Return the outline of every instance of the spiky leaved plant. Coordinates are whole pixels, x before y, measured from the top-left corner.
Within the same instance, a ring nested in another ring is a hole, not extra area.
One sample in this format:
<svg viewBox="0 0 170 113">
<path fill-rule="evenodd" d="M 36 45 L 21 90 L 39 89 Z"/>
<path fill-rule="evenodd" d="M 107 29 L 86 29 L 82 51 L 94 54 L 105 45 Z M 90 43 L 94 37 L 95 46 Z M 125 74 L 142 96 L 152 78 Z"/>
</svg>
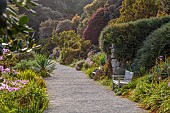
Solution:
<svg viewBox="0 0 170 113">
<path fill-rule="evenodd" d="M 45 56 L 41 54 L 37 54 L 36 56 L 35 54 L 35 63 L 34 68 L 36 72 L 40 73 L 41 76 L 44 77 L 50 76 L 50 74 L 55 68 L 55 63 L 51 61 L 53 60 L 51 60 Z"/>
</svg>

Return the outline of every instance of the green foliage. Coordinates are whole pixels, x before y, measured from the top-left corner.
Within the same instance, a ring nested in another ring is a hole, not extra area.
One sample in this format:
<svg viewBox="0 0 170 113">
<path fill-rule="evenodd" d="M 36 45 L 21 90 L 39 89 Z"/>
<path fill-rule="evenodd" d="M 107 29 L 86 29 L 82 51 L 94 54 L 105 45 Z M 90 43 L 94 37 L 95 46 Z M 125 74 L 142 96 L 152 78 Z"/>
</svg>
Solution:
<svg viewBox="0 0 170 113">
<path fill-rule="evenodd" d="M 16 55 L 14 54 L 10 55 L 6 54 L 4 54 L 0 57 L 2 57 L 2 60 L 0 60 L 0 65 L 3 65 L 5 67 L 3 68 L 8 68 L 16 65 L 18 61 Z"/>
<path fill-rule="evenodd" d="M 36 80 L 34 79 L 38 76 L 40 76 L 32 70 L 30 69 L 26 69 L 28 70 L 21 71 L 18 75 L 17 73 L 17 78 L 19 78 L 25 80 Z"/>
<path fill-rule="evenodd" d="M 20 79 L 25 80 L 34 81 L 34 83 L 36 83 L 39 87 L 46 88 L 46 84 L 42 77 L 40 77 L 42 76 L 36 73 L 32 70 L 26 69 L 28 70 L 22 71 L 18 74 L 17 75 L 16 77 Z"/>
<path fill-rule="evenodd" d="M 168 14 L 170 14 L 170 1 L 168 0 L 159 0 L 161 4 L 161 8 Z"/>
<path fill-rule="evenodd" d="M 34 65 L 34 61 L 28 60 L 21 60 L 20 62 L 16 64 L 13 68 L 19 71 L 23 71 L 27 69 L 32 69 L 33 65 Z"/>
<path fill-rule="evenodd" d="M 23 41 L 20 39 L 15 37 L 20 33 L 23 34 L 28 34 L 33 31 L 32 29 L 27 26 L 29 20 L 28 16 L 24 15 L 18 15 L 18 11 L 17 9 L 18 7 L 22 7 L 33 13 L 36 13 L 29 7 L 37 5 L 36 3 L 31 0 L 19 1 L 12 0 L 11 2 L 6 2 L 8 1 L 4 0 L 2 1 L 1 2 L 2 7 L 0 10 L 1 10 L 0 15 L 0 39 L 1 37 L 0 44 L 1 47 L 0 54 L 2 54 L 2 46 L 5 46 L 5 48 L 9 48 L 11 52 L 18 51 L 28 51 L 33 50 L 31 49 L 35 47 L 33 40 L 33 37 L 28 37 L 24 39 L 27 41 L 26 46 L 27 47 L 23 46 Z M 15 4 L 16 6 L 15 8 L 14 5 L 11 4 Z"/>
<path fill-rule="evenodd" d="M 96 10 L 102 7 L 104 7 L 104 6 L 107 1 L 105 0 L 95 0 L 90 4 L 86 5 L 84 8 L 84 10 L 87 16 L 90 17 L 94 14 L 94 12 L 98 11 Z"/>
<path fill-rule="evenodd" d="M 59 20 L 52 20 L 51 18 L 43 22 L 41 22 L 39 29 L 39 37 L 42 38 L 46 38 L 51 37 L 53 30 L 57 27 L 58 21 Z"/>
<path fill-rule="evenodd" d="M 90 48 L 90 42 L 88 41 L 84 41 L 86 40 L 81 39 L 81 37 L 74 32 L 76 31 L 66 31 L 59 33 L 60 34 L 53 32 L 52 38 L 54 44 L 55 43 L 59 49 L 60 51 L 60 63 L 68 65 L 72 63 L 74 60 L 75 59 L 80 59 L 85 58 L 87 53 L 87 49 Z"/>
<path fill-rule="evenodd" d="M 65 48 L 71 48 L 78 49 L 79 47 L 79 43 L 78 43 L 80 39 L 80 36 L 75 33 L 75 32 L 71 30 L 72 31 L 66 31 L 59 33 L 59 34 L 54 31 L 52 37 L 52 39 L 53 43 L 57 43 L 56 44 L 60 49 Z"/>
<path fill-rule="evenodd" d="M 56 28 L 56 32 L 59 33 L 64 31 L 68 31 L 73 29 L 73 24 L 70 20 L 66 19 L 68 20 L 59 21 L 57 27 Z"/>
<path fill-rule="evenodd" d="M 92 72 L 95 70 L 95 67 L 91 67 L 87 69 L 86 68 L 85 72 L 88 76 L 90 79 L 91 77 Z"/>
<path fill-rule="evenodd" d="M 170 48 L 169 50 L 170 46 L 170 23 L 168 23 L 166 24 L 160 28 L 155 31 L 145 39 L 147 40 L 143 42 L 143 46 L 140 47 L 139 51 L 138 51 L 136 56 L 137 56 L 134 61 L 133 64 L 133 69 L 138 70 L 142 67 L 146 69 L 147 70 L 151 68 L 155 63 L 154 60 L 160 56 L 166 56 L 166 57 L 170 56 Z"/>
<path fill-rule="evenodd" d="M 56 47 L 56 44 L 52 41 L 50 37 L 47 38 L 43 38 L 39 39 L 38 45 L 39 44 L 44 46 L 41 46 L 40 50 L 39 48 L 39 53 L 43 54 L 47 56 L 49 56 L 52 52 L 53 48 Z"/>
<path fill-rule="evenodd" d="M 51 75 L 50 74 L 55 68 L 55 63 L 53 62 L 48 58 L 43 55 L 39 54 L 38 53 L 35 57 L 35 63 L 34 67 L 33 67 L 35 71 L 39 73 L 42 77 L 46 77 Z"/>
<path fill-rule="evenodd" d="M 103 78 L 105 79 L 102 79 L 99 81 L 102 85 L 107 86 L 110 88 L 112 88 L 112 79 L 107 78 Z"/>
<path fill-rule="evenodd" d="M 92 62 L 96 63 L 97 67 L 99 66 L 103 66 L 106 62 L 106 54 L 101 52 L 99 53 L 94 55 L 90 55 L 89 58 L 90 58 Z"/>
<path fill-rule="evenodd" d="M 83 10 L 83 7 L 87 4 L 92 2 L 94 0 L 70 0 L 72 1 L 68 0 L 63 0 L 65 1 L 61 0 L 56 0 L 58 1 L 50 0 L 46 1 L 48 0 L 38 0 L 38 4 L 39 3 L 46 7 L 50 7 L 52 10 L 60 12 L 62 15 L 69 17 L 75 15 L 76 13 L 81 14 Z"/>
<path fill-rule="evenodd" d="M 116 22 L 119 23 L 133 21 L 139 19 L 146 18 L 155 17 L 157 14 L 158 10 L 157 1 L 155 0 L 124 0 L 122 4 L 122 7 L 120 9 L 120 18 L 117 19 Z"/>
<path fill-rule="evenodd" d="M 81 50 L 79 49 L 65 48 L 67 49 L 64 49 L 61 51 L 60 52 L 59 62 L 62 64 L 68 65 L 71 64 L 75 59 L 79 60 L 78 59 L 80 60 L 81 59 L 80 54 Z"/>
<path fill-rule="evenodd" d="M 32 52 L 28 52 L 18 53 L 17 52 L 16 57 L 18 61 L 25 60 L 33 60 L 36 53 L 34 52 L 36 51 L 30 51 Z"/>
<path fill-rule="evenodd" d="M 150 74 L 148 74 L 142 77 L 137 79 L 126 85 L 121 88 L 120 90 L 124 96 L 129 96 L 130 99 L 136 102 L 139 102 L 142 108 L 149 110 L 152 112 L 162 113 L 166 113 L 170 112 L 170 106 L 169 108 L 170 102 L 170 84 L 169 71 L 170 71 L 168 67 L 170 66 L 169 63 L 169 57 L 165 62 L 161 60 L 161 62 L 157 62 L 156 66 L 154 66 L 151 70 Z M 165 76 L 166 75 L 168 76 Z"/>
<path fill-rule="evenodd" d="M 44 110 L 48 105 L 48 101 L 47 96 L 45 92 L 45 88 L 43 88 L 34 83 L 34 81 L 29 81 L 29 84 L 28 84 L 23 88 L 17 91 L 11 92 L 5 91 L 7 90 L 0 91 L 0 102 L 1 100 L 0 107 L 0 112 L 3 113 L 11 113 L 9 112 L 16 113 L 21 113 L 19 112 L 26 113 L 32 113 L 30 112 L 42 113 Z"/>
<path fill-rule="evenodd" d="M 142 43 L 146 38 L 148 36 L 155 30 L 165 24 L 169 22 L 170 18 L 169 16 L 165 17 L 157 18 L 146 19 L 136 20 L 138 21 L 125 23 L 120 24 L 116 24 L 108 26 L 103 30 L 100 36 L 100 48 L 105 52 L 109 54 L 110 54 L 110 49 L 108 48 L 112 45 L 110 44 L 114 44 L 114 52 L 115 58 L 124 63 L 127 61 L 129 61 L 131 62 L 134 58 L 138 50 L 142 45 Z"/>
</svg>

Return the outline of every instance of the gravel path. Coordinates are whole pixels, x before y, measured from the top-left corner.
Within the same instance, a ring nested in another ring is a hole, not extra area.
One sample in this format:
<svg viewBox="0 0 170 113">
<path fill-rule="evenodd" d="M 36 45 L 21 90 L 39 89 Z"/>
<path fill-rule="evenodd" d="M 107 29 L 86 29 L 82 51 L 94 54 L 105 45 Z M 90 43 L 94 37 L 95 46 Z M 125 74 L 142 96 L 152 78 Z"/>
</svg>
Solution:
<svg viewBox="0 0 170 113">
<path fill-rule="evenodd" d="M 124 98 L 119 97 L 114 95 L 114 92 L 107 89 L 104 86 L 100 85 L 92 80 L 87 78 L 85 74 L 81 71 L 77 71 L 73 68 L 57 64 L 56 67 L 57 68 L 54 72 L 51 77 L 45 79 L 47 84 L 47 89 L 50 99 L 50 103 L 49 108 L 44 112 L 47 113 L 145 113 L 147 112 L 137 107 L 136 104 Z"/>
</svg>

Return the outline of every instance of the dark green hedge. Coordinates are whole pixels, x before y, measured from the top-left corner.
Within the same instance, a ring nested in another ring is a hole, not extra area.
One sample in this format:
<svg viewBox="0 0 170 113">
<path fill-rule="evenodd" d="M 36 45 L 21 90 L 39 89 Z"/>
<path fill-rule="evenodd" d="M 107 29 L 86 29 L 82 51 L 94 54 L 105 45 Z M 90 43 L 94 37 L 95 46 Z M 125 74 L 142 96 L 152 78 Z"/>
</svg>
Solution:
<svg viewBox="0 0 170 113">
<path fill-rule="evenodd" d="M 155 30 L 159 28 L 166 23 L 168 23 L 170 20 L 170 16 L 165 17 L 147 19 L 143 19 L 132 22 L 125 23 L 119 24 L 109 25 L 105 28 L 103 30 L 101 33 L 99 42 L 100 46 L 100 47 L 103 51 L 108 53 L 110 52 L 109 48 L 113 42 L 114 45 L 115 51 L 115 57 L 122 62 L 131 61 L 133 60 L 138 50 L 143 43 L 143 42 L 146 38 L 148 36 Z"/>
<path fill-rule="evenodd" d="M 160 56 L 166 56 L 166 57 L 170 56 L 170 22 L 166 24 L 160 28 L 156 30 L 150 35 L 146 38 L 146 40 L 137 53 L 137 56 L 133 62 L 133 66 L 132 64 L 133 70 L 134 70 L 138 71 L 140 68 L 141 67 L 145 68 L 147 70 L 151 68 L 151 67 L 155 65 L 155 60 Z"/>
</svg>

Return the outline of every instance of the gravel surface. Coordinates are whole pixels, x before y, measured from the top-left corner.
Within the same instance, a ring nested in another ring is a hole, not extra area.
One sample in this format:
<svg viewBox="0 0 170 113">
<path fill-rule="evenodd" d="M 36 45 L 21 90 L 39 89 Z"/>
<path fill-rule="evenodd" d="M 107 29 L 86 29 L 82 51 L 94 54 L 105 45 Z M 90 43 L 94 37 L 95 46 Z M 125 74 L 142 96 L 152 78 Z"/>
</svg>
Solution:
<svg viewBox="0 0 170 113">
<path fill-rule="evenodd" d="M 45 79 L 47 86 L 47 91 L 50 99 L 50 103 L 49 108 L 43 113 L 145 113 L 147 112 L 137 106 L 136 103 L 134 103 L 125 98 L 122 98 L 118 96 L 115 96 L 114 92 L 109 90 L 105 87 L 95 82 L 91 79 L 87 78 L 85 74 L 81 71 L 77 71 L 73 68 L 57 64 L 56 67 L 57 68 L 51 76 L 51 77 Z"/>
</svg>

